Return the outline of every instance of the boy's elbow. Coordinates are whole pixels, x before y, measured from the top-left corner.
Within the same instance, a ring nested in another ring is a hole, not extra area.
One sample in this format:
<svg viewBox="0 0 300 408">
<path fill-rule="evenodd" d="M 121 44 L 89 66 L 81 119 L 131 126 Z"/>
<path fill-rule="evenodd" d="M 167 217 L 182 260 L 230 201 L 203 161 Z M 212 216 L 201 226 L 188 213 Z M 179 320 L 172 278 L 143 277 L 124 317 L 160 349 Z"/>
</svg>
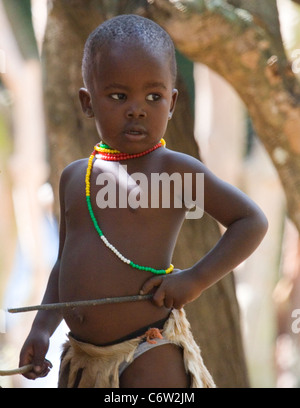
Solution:
<svg viewBox="0 0 300 408">
<path fill-rule="evenodd" d="M 263 238 L 267 232 L 268 228 L 268 220 L 264 213 L 261 211 L 259 211 L 256 215 L 256 226 L 258 233 L 259 234 L 261 235 L 261 239 L 263 239 Z"/>
</svg>

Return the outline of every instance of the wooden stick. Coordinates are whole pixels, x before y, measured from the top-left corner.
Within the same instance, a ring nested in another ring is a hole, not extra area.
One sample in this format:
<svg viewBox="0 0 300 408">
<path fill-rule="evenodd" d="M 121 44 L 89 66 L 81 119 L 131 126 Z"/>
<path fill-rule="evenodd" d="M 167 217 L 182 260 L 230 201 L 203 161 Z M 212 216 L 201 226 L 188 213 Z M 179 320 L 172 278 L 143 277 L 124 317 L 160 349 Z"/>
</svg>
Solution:
<svg viewBox="0 0 300 408">
<path fill-rule="evenodd" d="M 28 372 L 33 368 L 33 364 L 29 364 L 15 369 L 7 370 L 0 370 L 0 376 L 8 376 L 18 374 L 23 374 Z"/>
<path fill-rule="evenodd" d="M 151 299 L 153 295 L 150 294 L 146 295 L 136 295 L 119 297 L 105 298 L 92 300 L 88 300 L 68 302 L 47 304 L 36 305 L 32 306 L 16 308 L 12 308 L 8 309 L 8 313 L 16 313 L 32 311 L 41 310 L 50 310 L 70 308 L 86 306 L 94 306 L 106 304 L 129 302 L 147 300 Z"/>
</svg>

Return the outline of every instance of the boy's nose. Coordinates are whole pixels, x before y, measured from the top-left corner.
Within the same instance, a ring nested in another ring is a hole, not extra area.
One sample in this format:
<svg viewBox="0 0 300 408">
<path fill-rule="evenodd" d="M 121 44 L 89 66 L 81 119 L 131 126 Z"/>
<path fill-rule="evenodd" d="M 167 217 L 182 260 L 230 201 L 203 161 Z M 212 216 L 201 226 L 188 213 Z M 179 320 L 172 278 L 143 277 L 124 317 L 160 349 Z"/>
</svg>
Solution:
<svg viewBox="0 0 300 408">
<path fill-rule="evenodd" d="M 147 116 L 146 112 L 141 104 L 137 104 L 133 105 L 129 106 L 126 112 L 127 119 L 128 118 L 144 118 Z"/>
</svg>

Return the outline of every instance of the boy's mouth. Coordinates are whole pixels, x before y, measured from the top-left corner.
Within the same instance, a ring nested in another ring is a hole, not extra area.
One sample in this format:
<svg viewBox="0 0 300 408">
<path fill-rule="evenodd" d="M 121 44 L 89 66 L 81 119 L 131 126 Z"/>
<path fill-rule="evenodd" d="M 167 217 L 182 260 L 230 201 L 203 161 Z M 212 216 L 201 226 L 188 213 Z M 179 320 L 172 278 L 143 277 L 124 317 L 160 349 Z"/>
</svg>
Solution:
<svg viewBox="0 0 300 408">
<path fill-rule="evenodd" d="M 125 136 L 126 136 L 132 139 L 137 138 L 139 138 L 145 136 L 146 132 L 146 130 L 142 127 L 135 127 L 131 128 L 126 128 L 124 132 Z"/>
</svg>

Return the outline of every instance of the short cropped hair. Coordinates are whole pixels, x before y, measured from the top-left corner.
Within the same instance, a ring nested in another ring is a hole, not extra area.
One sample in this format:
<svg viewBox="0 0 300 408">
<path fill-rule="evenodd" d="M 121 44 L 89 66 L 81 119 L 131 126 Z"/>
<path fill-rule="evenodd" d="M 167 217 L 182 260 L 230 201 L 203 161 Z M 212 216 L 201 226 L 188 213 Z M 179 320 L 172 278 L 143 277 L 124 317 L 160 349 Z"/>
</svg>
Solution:
<svg viewBox="0 0 300 408">
<path fill-rule="evenodd" d="M 172 40 L 167 32 L 155 22 L 149 19 L 136 15 L 128 14 L 130 15 L 120 15 L 106 21 L 98 26 L 89 36 L 85 44 L 82 63 L 82 73 L 84 84 L 88 87 L 94 65 L 98 54 L 102 46 L 112 41 L 118 41 L 125 44 L 140 44 L 148 47 L 153 50 L 161 52 L 169 58 L 171 72 L 173 85 L 175 85 L 177 70 L 175 54 L 175 48 Z"/>
</svg>

